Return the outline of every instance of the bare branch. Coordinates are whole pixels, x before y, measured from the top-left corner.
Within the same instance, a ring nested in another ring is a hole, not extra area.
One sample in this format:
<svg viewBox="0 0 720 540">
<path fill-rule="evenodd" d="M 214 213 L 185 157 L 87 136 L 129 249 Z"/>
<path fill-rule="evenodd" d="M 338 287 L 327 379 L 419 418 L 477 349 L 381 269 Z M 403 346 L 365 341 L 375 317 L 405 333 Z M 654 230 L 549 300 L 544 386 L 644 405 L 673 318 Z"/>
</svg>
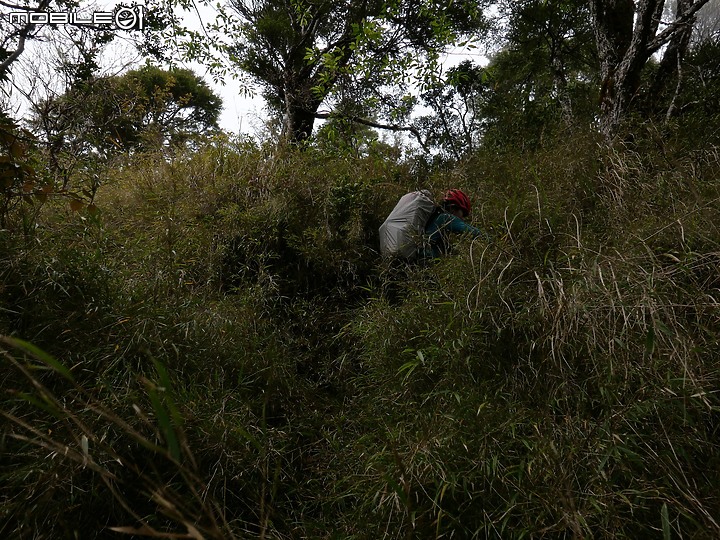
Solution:
<svg viewBox="0 0 720 540">
<path fill-rule="evenodd" d="M 404 126 L 380 123 L 364 118 L 356 116 L 349 116 L 331 113 L 314 112 L 315 118 L 319 119 L 342 118 L 365 126 L 397 132 L 401 132 L 402 131 L 411 133 L 417 140 L 425 152 L 429 152 L 428 147 L 422 139 L 420 132 L 413 126 Z"/>
<path fill-rule="evenodd" d="M 649 54 L 652 54 L 672 39 L 672 38 L 677 32 L 682 30 L 685 26 L 691 22 L 695 15 L 710 0 L 699 0 L 693 4 L 683 16 L 677 19 L 661 32 L 652 40 L 647 44 L 646 49 Z"/>
<path fill-rule="evenodd" d="M 24 51 L 27 38 L 29 37 L 34 25 L 28 23 L 17 33 L 18 37 L 18 44 L 14 51 L 0 64 L 0 79 L 6 74 L 9 69 L 10 65 L 16 61 Z M 34 8 L 22 8 L 28 11 L 44 11 L 49 5 L 52 0 L 43 0 Z"/>
<path fill-rule="evenodd" d="M 34 12 L 38 13 L 47 10 L 52 0 L 43 0 L 36 6 L 22 5 L 11 4 L 0 0 L 0 5 L 7 7 L 11 9 L 16 9 L 20 11 L 30 12 Z"/>
<path fill-rule="evenodd" d="M 0 65 L 0 78 L 2 78 L 9 68 L 11 64 L 15 62 L 23 52 L 25 47 L 26 36 L 29 32 L 30 27 L 29 26 L 20 33 L 18 44 L 16 48 Z"/>
<path fill-rule="evenodd" d="M 15 4 L 8 3 L 1 0 L 0 1 L 0 6 L 3 6 L 12 9 L 27 11 L 29 8 L 27 6 L 23 6 Z"/>
</svg>

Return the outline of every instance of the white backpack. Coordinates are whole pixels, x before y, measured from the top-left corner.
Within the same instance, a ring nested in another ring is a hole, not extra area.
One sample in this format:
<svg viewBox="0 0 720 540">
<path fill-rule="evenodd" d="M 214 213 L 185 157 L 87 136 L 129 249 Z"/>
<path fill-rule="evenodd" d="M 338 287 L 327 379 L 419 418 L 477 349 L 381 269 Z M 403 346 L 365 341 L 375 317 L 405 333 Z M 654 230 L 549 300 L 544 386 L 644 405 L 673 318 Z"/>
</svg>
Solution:
<svg viewBox="0 0 720 540">
<path fill-rule="evenodd" d="M 423 237 L 425 226 L 437 207 L 431 199 L 431 193 L 425 190 L 408 193 L 403 196 L 379 229 L 381 254 L 386 257 L 395 256 L 410 259 L 416 256 L 419 248 L 423 246 Z"/>
</svg>

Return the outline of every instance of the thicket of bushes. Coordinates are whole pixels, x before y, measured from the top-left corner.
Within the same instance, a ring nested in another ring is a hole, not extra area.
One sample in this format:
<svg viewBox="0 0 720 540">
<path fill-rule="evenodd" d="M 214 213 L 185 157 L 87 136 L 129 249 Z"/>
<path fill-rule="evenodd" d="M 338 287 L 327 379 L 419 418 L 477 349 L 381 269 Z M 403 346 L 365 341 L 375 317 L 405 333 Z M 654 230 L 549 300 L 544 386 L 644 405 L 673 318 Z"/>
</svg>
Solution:
<svg viewBox="0 0 720 540">
<path fill-rule="evenodd" d="M 573 133 L 530 153 L 481 153 L 456 166 L 438 169 L 379 145 L 361 157 L 318 151 L 271 151 L 246 142 L 218 140 L 196 153 L 167 160 L 142 155 L 108 173 L 94 200 L 98 212 L 72 211 L 52 199 L 22 228 L 19 213 L 0 234 L 0 333 L 3 337 L 2 535 L 17 538 L 106 537 L 113 531 L 139 534 L 184 533 L 193 538 L 431 538 L 614 537 L 712 538 L 720 534 L 719 274 L 720 149 L 712 144 L 688 149 L 678 136 L 647 130 L 630 143 L 609 150 L 588 133 Z M 379 259 L 376 230 L 402 193 L 420 186 L 440 195 L 446 187 L 460 187 L 472 195 L 475 224 L 493 232 L 493 244 L 457 240 L 454 254 L 433 264 L 397 266 Z"/>
</svg>

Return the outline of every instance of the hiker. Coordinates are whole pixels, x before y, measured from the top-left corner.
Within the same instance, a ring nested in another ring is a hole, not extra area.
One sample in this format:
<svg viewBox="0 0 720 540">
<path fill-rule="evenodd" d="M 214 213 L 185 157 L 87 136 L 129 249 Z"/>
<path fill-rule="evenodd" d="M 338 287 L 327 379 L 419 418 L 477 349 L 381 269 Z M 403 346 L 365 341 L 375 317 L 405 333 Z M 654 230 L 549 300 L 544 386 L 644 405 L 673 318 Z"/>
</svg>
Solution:
<svg viewBox="0 0 720 540">
<path fill-rule="evenodd" d="M 450 245 L 448 238 L 449 233 L 467 233 L 490 241 L 490 237 L 478 229 L 467 224 L 463 220 L 470 214 L 471 206 L 468 197 L 458 189 L 449 190 L 438 206 L 432 201 L 430 192 L 426 190 L 412 192 L 403 196 L 380 228 L 380 246 L 383 256 L 407 260 L 436 258 L 449 253 Z"/>
<path fill-rule="evenodd" d="M 449 233 L 462 234 L 470 234 L 475 238 L 480 237 L 489 242 L 491 237 L 479 229 L 464 222 L 471 213 L 471 205 L 468 196 L 459 189 L 452 189 L 447 191 L 438 208 L 430 217 L 425 227 L 425 233 L 429 239 L 429 248 L 421 248 L 420 258 L 436 258 L 449 253 L 451 248 L 449 241 Z"/>
</svg>

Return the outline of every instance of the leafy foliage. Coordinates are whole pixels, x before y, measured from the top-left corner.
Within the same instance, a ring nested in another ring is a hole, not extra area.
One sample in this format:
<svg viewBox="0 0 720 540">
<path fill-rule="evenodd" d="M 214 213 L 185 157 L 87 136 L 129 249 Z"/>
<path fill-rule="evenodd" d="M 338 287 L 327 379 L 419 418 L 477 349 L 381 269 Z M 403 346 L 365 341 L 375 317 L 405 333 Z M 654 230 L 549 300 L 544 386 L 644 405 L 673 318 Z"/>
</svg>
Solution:
<svg viewBox="0 0 720 540">
<path fill-rule="evenodd" d="M 27 229 L 29 218 L 35 212 L 27 211 L 27 206 L 33 207 L 38 202 L 44 201 L 53 187 L 43 180 L 36 170 L 36 163 L 31 151 L 34 141 L 31 134 L 19 128 L 15 122 L 4 114 L 0 114 L 0 228 L 10 227 L 10 214 L 20 206 L 19 212 Z"/>
<path fill-rule="evenodd" d="M 221 100 L 197 75 L 188 70 L 178 69 L 165 70 L 149 65 L 120 76 L 81 81 L 62 96 L 48 101 L 37 109 L 32 125 L 45 138 L 49 149 L 57 147 L 74 156 L 91 157 L 95 155 L 105 157 L 113 154 L 138 150 L 181 146 L 216 128 L 222 105 Z"/>
<path fill-rule="evenodd" d="M 207 28 L 208 36 L 182 31 L 188 42 L 183 41 L 185 55 L 194 60 L 208 59 L 218 54 L 226 60 L 209 62 L 227 71 L 228 60 L 261 87 L 270 109 L 282 119 L 283 137 L 293 142 L 303 142 L 311 136 L 318 108 L 325 103 L 332 111 L 337 103 L 354 104 L 354 116 L 371 116 L 376 113 L 393 121 L 398 120 L 397 93 L 405 94 L 404 83 L 414 70 L 424 79 L 431 78 L 440 51 L 458 37 L 482 28 L 483 18 L 479 5 L 473 2 L 440 3 L 409 1 L 387 2 L 367 1 L 361 2 L 247 1 L 237 0 L 225 7 L 220 6 L 217 20 Z"/>
<path fill-rule="evenodd" d="M 30 24 L 29 20 L 14 20 L 8 15 L 3 17 L 3 24 L 0 28 L 0 82 L 7 82 L 13 64 L 18 60 L 23 53 L 27 42 L 37 38 L 43 29 L 43 25 Z M 27 2 L 25 7 L 30 11 L 37 11 L 41 12 L 50 9 L 60 10 L 71 7 L 75 3 L 71 0 L 39 0 L 35 2 Z M 21 6 L 17 6 L 18 11 Z"/>
<path fill-rule="evenodd" d="M 508 144 L 522 146 L 538 145 L 543 138 L 559 128 L 574 124 L 588 125 L 596 114 L 595 97 L 598 84 L 598 66 L 593 34 L 586 2 L 547 2 L 527 1 L 503 7 L 508 23 L 503 50 L 492 58 L 489 68 L 492 78 L 494 92 L 481 112 L 487 123 L 487 140 L 489 144 L 501 147 Z"/>
<path fill-rule="evenodd" d="M 467 60 L 448 70 L 446 80 L 438 82 L 424 91 L 421 97 L 424 103 L 431 107 L 434 114 L 421 117 L 414 122 L 422 132 L 427 133 L 427 143 L 455 159 L 471 154 L 479 147 L 483 132 L 484 121 L 480 109 L 486 96 L 492 89 L 492 85 L 488 78 L 488 71 Z"/>
</svg>

